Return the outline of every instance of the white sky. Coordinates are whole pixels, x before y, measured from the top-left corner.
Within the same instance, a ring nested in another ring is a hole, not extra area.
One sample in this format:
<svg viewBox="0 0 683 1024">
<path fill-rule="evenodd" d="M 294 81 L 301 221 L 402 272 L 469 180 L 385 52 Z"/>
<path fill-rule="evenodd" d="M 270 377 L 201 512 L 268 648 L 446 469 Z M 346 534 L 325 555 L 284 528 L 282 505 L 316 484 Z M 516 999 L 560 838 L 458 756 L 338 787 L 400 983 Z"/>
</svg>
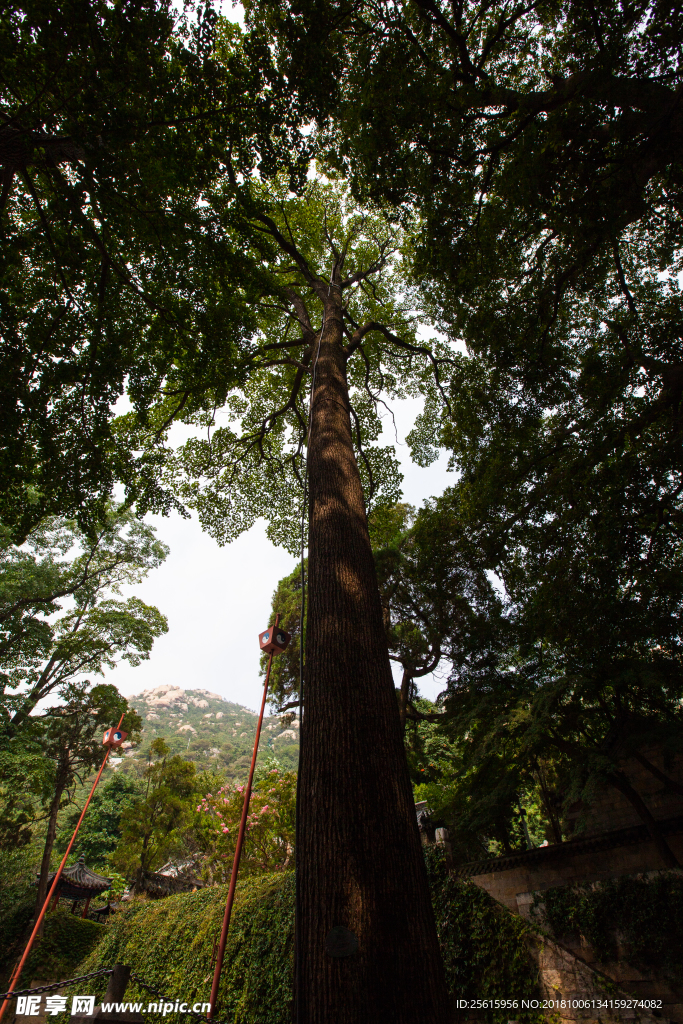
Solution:
<svg viewBox="0 0 683 1024">
<path fill-rule="evenodd" d="M 124 597 L 133 593 L 146 602 L 157 606 L 169 620 L 169 633 L 157 640 L 148 660 L 134 669 L 124 662 L 106 676 L 125 695 L 137 694 L 146 689 L 168 683 L 187 689 L 205 688 L 253 709 L 259 705 L 262 688 L 259 670 L 258 634 L 269 624 L 270 603 L 277 581 L 293 569 L 297 561 L 283 549 L 274 547 L 266 537 L 262 522 L 223 549 L 202 531 L 197 521 L 174 516 L 148 516 L 158 535 L 171 549 L 167 561 L 141 584 L 124 590 Z M 397 451 L 404 475 L 404 500 L 419 507 L 425 498 L 439 494 L 456 480 L 446 469 L 446 455 L 426 470 L 415 466 L 403 441 L 422 405 L 413 400 L 394 404 L 399 443 Z M 422 694 L 432 698 L 444 687 L 428 676 L 419 682 Z M 393 425 L 390 420 L 380 443 L 395 444 Z"/>
</svg>

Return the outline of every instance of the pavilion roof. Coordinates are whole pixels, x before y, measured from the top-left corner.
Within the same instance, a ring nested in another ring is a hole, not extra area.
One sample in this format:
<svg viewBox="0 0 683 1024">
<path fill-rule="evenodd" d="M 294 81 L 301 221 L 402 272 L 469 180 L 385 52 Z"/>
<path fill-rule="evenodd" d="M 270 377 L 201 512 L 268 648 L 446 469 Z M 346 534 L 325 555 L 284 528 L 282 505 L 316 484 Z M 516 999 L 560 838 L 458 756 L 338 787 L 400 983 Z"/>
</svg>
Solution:
<svg viewBox="0 0 683 1024">
<path fill-rule="evenodd" d="M 100 875 L 94 872 L 86 866 L 83 854 L 76 863 L 70 867 L 63 870 L 58 886 L 61 896 L 76 898 L 84 898 L 88 896 L 103 892 L 111 887 L 112 879 Z M 56 872 L 52 872 L 48 877 L 48 889 L 54 879 Z"/>
</svg>

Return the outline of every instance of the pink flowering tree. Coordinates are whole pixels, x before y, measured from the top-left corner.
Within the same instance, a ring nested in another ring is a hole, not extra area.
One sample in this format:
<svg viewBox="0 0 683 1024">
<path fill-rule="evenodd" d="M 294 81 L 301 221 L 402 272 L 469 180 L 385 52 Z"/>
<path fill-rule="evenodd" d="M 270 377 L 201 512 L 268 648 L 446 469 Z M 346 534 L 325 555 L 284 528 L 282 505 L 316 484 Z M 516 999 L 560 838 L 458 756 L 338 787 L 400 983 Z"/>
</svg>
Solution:
<svg viewBox="0 0 683 1024">
<path fill-rule="evenodd" d="M 294 850 L 296 774 L 273 767 L 256 782 L 252 791 L 240 868 L 240 877 L 284 870 L 293 867 Z M 213 883 L 227 882 L 230 877 L 244 800 L 244 784 L 225 783 L 202 797 L 196 806 L 194 833 L 204 859 L 203 872 L 207 880 Z"/>
</svg>

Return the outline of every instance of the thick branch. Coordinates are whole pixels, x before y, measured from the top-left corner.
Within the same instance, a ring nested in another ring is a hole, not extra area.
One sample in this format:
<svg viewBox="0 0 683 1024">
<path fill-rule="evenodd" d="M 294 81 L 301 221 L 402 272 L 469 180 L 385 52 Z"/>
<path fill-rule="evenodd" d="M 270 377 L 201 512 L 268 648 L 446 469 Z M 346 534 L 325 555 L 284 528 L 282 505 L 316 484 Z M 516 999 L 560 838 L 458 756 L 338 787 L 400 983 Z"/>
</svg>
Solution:
<svg viewBox="0 0 683 1024">
<path fill-rule="evenodd" d="M 319 297 L 325 297 L 326 293 L 322 281 L 313 274 L 309 267 L 307 262 L 294 244 L 286 239 L 272 219 L 265 214 L 259 213 L 254 216 L 265 225 L 268 231 L 283 251 L 292 257 L 306 280 Z"/>
<path fill-rule="evenodd" d="M 364 325 L 355 329 L 351 337 L 349 344 L 344 348 L 348 359 L 356 350 L 360 346 L 365 335 L 371 331 L 376 329 L 377 325 L 373 322 L 369 322 Z"/>
<path fill-rule="evenodd" d="M 637 751 L 634 751 L 631 756 L 636 760 L 659 781 L 663 784 L 666 789 L 683 797 L 683 787 L 664 773 L 649 761 L 644 755 Z"/>
<path fill-rule="evenodd" d="M 314 333 L 311 323 L 307 307 L 302 297 L 292 288 L 287 287 L 286 293 L 293 307 L 299 323 L 302 329 L 305 334 L 313 335 Z"/>
<path fill-rule="evenodd" d="M 648 112 L 656 111 L 659 116 L 664 109 L 668 112 L 677 99 L 676 92 L 650 79 L 636 79 L 606 75 L 602 70 L 579 71 L 561 81 L 552 89 L 529 93 L 522 93 L 512 89 L 496 86 L 474 92 L 470 95 L 467 105 L 471 110 L 492 106 L 505 108 L 509 113 L 547 113 L 562 106 L 581 94 L 595 100 L 612 103 L 620 108 L 633 108 Z"/>
<path fill-rule="evenodd" d="M 608 780 L 611 785 L 625 796 L 645 825 L 663 861 L 668 868 L 675 868 L 680 866 L 676 857 L 666 842 L 658 823 L 649 810 L 640 796 L 630 783 L 624 774 L 619 771 L 608 775 Z"/>
</svg>

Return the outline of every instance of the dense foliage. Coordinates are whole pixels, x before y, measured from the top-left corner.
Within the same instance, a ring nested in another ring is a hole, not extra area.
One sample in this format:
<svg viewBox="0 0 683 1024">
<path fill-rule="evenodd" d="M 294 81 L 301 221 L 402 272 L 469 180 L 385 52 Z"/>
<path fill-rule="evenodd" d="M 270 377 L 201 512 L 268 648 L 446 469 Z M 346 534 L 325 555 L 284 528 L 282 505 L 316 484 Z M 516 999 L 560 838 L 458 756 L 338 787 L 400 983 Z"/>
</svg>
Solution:
<svg viewBox="0 0 683 1024">
<path fill-rule="evenodd" d="M 683 693 L 677 615 L 657 617 L 655 587 L 651 588 L 650 614 L 624 584 L 611 589 L 594 586 L 592 602 L 572 582 L 572 576 L 550 569 L 542 581 L 512 549 L 507 547 L 495 567 L 510 570 L 503 575 L 505 599 L 497 609 L 490 605 L 475 651 L 455 637 L 448 654 L 453 667 L 443 705 L 452 733 L 466 740 L 467 761 L 489 794 L 508 789 L 507 803 L 515 802 L 515 790 L 536 787 L 554 841 L 561 839 L 561 806 L 583 799 L 589 805 L 596 787 L 617 789 L 631 804 L 656 841 L 666 867 L 675 864 L 648 809 L 628 775 L 627 761 L 633 757 L 669 791 L 680 793 L 680 785 L 650 761 L 652 749 L 666 762 L 681 745 L 681 697 Z M 423 514 L 434 523 L 452 521 L 468 540 L 477 565 L 490 566 L 484 547 L 474 535 L 466 483 L 448 492 Z M 583 582 L 588 584 L 597 562 L 573 548 L 569 551 Z M 667 586 L 683 595 L 683 578 L 673 558 L 665 568 Z M 640 629 L 628 614 L 628 603 L 633 602 Z"/>
<path fill-rule="evenodd" d="M 378 444 L 382 426 L 380 415 L 385 399 L 400 399 L 424 391 L 438 393 L 441 367 L 448 354 L 436 340 L 424 345 L 418 339 L 414 297 L 406 294 L 401 272 L 404 231 L 392 225 L 382 210 L 359 209 L 344 183 L 312 179 L 299 196 L 292 193 L 284 176 L 266 188 L 252 182 L 250 194 L 242 194 L 245 224 L 256 240 L 248 252 L 261 263 L 263 291 L 253 299 L 254 337 L 248 349 L 249 375 L 212 411 L 183 417 L 208 431 L 190 439 L 172 462 L 179 498 L 197 510 L 202 527 L 223 545 L 264 518 L 271 539 L 296 554 L 301 550 L 309 435 L 309 401 L 321 335 L 331 301 L 340 303 L 341 352 L 349 393 L 352 437 L 368 510 L 392 505 L 398 497 L 401 478 L 393 447 Z M 224 200 L 219 189 L 211 200 L 220 208 Z M 220 408 L 222 423 L 215 423 Z"/>
<path fill-rule="evenodd" d="M 263 176 L 286 164 L 297 134 L 287 113 L 287 96 L 272 79 L 269 50 L 255 38 L 247 48 L 233 44 L 229 28 L 218 38 L 214 11 L 188 3 L 181 12 L 167 0 L 127 0 L 112 5 L 101 0 L 18 0 L 4 5 L 0 22 L 0 84 L 2 189 L 0 207 L 2 317 L 0 321 L 2 475 L 4 483 L 0 516 L 18 542 L 47 515 L 73 515 L 89 531 L 97 528 L 114 485 L 119 482 L 140 511 L 169 508 L 175 501 L 160 485 L 158 443 L 178 410 L 221 400 L 239 377 L 240 349 L 253 324 L 242 300 L 253 276 L 238 240 L 224 229 L 231 212 L 227 196 L 222 220 L 201 199 L 217 177 L 258 169 Z M 124 390 L 134 409 L 133 417 L 113 415 Z M 135 434 L 136 416 L 149 430 L 146 444 Z"/>
<path fill-rule="evenodd" d="M 121 838 L 111 858 L 113 865 L 134 881 L 135 891 L 142 891 L 145 874 L 162 866 L 169 855 L 183 849 L 183 829 L 189 821 L 192 799 L 196 792 L 195 765 L 177 755 L 169 756 L 169 750 L 163 739 L 155 739 L 151 746 L 149 762 L 144 774 L 145 778 L 144 794 L 124 811 L 120 820 Z"/>
<path fill-rule="evenodd" d="M 135 741 L 142 721 L 112 684 L 93 685 L 89 675 L 102 674 L 123 658 L 135 666 L 148 656 L 155 639 L 168 628 L 160 611 L 134 597 L 121 598 L 121 586 L 137 583 L 166 557 L 167 548 L 155 539 L 154 530 L 135 519 L 128 510 L 107 505 L 99 530 L 88 536 L 72 520 L 46 519 L 30 535 L 25 545 L 12 545 L 5 529 L 0 554 L 0 846 L 11 860 L 13 850 L 39 838 L 43 846 L 37 899 L 43 901 L 60 811 L 73 802 L 79 789 L 103 758 L 102 732 L 125 716 L 123 727 Z M 38 705 L 48 697 L 52 704 L 37 714 Z"/>
<path fill-rule="evenodd" d="M 83 855 L 87 865 L 95 870 L 101 869 L 101 873 L 108 875 L 108 859 L 116 848 L 121 838 L 121 818 L 126 816 L 129 809 L 141 795 L 142 783 L 130 774 L 117 771 L 99 785 L 90 804 L 87 814 L 80 827 L 74 851 L 78 856 Z M 80 815 L 80 810 L 73 810 L 63 818 L 56 835 L 55 848 L 60 854 L 64 852 Z"/>
<path fill-rule="evenodd" d="M 114 919 L 103 940 L 81 967 L 84 973 L 117 963 L 135 963 L 135 972 L 159 992 L 191 1001 L 208 1001 L 213 974 L 211 964 L 222 921 L 228 886 L 222 885 L 158 901 L 137 901 Z M 294 878 L 292 872 L 247 879 L 238 883 L 217 1006 L 218 1018 L 260 1024 L 279 1024 L 290 1020 L 291 988 Z M 147 1001 L 151 998 L 148 992 L 130 985 L 126 996 Z M 91 992 L 104 992 L 105 985 L 92 984 Z"/>
<path fill-rule="evenodd" d="M 75 976 L 82 961 L 88 957 L 103 939 L 106 926 L 90 920 L 82 920 L 65 909 L 60 908 L 46 918 L 44 933 L 30 954 L 23 972 L 21 987 L 28 987 L 33 979 L 59 979 Z M 23 950 L 34 907 L 34 900 L 30 898 L 14 905 L 11 910 L 0 917 L 0 928 L 3 938 L 0 954 L 0 975 L 4 988 L 16 960 Z"/>
</svg>

